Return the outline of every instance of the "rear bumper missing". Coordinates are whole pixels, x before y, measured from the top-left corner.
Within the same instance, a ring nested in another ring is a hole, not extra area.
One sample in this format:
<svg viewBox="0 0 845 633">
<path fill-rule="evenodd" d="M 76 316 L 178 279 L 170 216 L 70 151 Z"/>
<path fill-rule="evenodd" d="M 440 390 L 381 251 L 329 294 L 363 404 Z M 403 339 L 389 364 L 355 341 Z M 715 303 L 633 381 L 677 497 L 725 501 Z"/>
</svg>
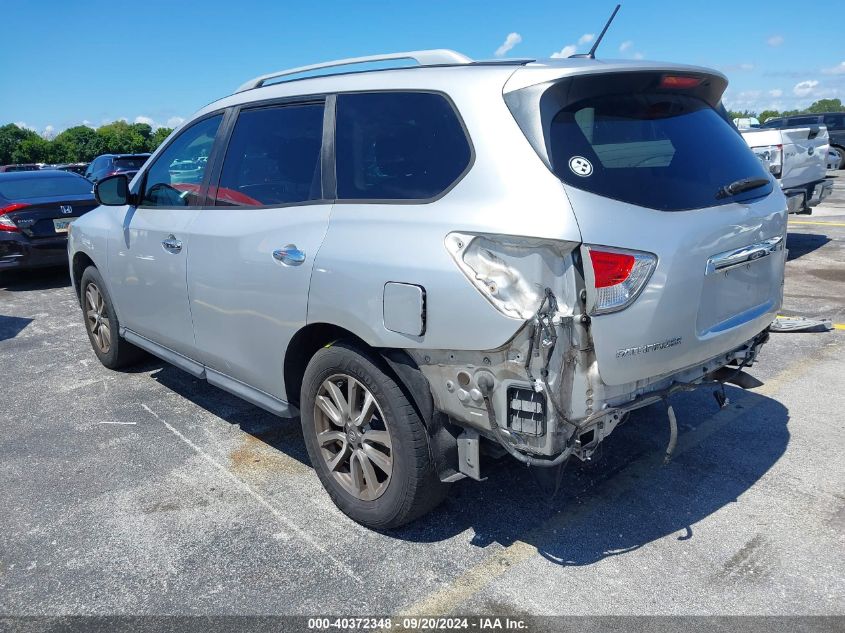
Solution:
<svg viewBox="0 0 845 633">
<path fill-rule="evenodd" d="M 576 319 L 564 319 L 557 324 L 559 343 L 548 363 L 534 363 L 528 371 L 524 360 L 530 352 L 530 324 L 503 349 L 479 352 L 439 351 L 412 352 L 431 389 L 435 409 L 447 415 L 452 422 L 465 429 L 464 444 L 470 445 L 482 437 L 502 445 L 512 454 L 516 451 L 533 462 L 558 463 L 572 454 L 584 461 L 630 412 L 662 400 L 679 391 L 686 391 L 709 385 L 718 387 L 722 382 L 734 382 L 743 367 L 751 365 L 768 337 L 764 331 L 732 350 L 672 374 L 628 384 L 609 387 L 601 382 L 586 330 Z M 461 471 L 475 478 L 481 476 L 477 468 L 468 469 L 459 461 Z M 540 380 L 544 368 L 549 372 Z"/>
</svg>

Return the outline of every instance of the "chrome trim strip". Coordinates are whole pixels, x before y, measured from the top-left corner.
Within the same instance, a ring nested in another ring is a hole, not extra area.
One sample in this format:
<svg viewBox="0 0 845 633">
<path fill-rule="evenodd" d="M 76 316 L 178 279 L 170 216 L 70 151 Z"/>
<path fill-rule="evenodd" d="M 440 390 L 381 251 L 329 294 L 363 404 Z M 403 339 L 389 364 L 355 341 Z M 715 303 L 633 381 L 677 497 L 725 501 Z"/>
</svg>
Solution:
<svg viewBox="0 0 845 633">
<path fill-rule="evenodd" d="M 783 249 L 784 236 L 778 236 L 763 241 L 714 255 L 707 260 L 705 274 L 707 275 L 757 260 L 768 256 Z"/>
</svg>

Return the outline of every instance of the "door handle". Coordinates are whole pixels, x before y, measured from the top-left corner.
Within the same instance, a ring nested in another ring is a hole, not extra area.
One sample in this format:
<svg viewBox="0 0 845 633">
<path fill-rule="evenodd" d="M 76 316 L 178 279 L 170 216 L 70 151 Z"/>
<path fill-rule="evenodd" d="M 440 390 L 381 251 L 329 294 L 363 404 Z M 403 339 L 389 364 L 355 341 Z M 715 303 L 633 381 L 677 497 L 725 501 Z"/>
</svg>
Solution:
<svg viewBox="0 0 845 633">
<path fill-rule="evenodd" d="M 302 264 L 306 258 L 306 253 L 300 250 L 293 244 L 289 244 L 281 249 L 275 250 L 272 254 L 275 259 L 285 265 L 292 266 L 297 266 Z"/>
<path fill-rule="evenodd" d="M 164 249 L 169 252 L 175 254 L 180 252 L 182 248 L 182 244 L 181 240 L 176 239 L 174 235 L 170 234 L 168 238 L 164 239 L 161 243 Z"/>
</svg>

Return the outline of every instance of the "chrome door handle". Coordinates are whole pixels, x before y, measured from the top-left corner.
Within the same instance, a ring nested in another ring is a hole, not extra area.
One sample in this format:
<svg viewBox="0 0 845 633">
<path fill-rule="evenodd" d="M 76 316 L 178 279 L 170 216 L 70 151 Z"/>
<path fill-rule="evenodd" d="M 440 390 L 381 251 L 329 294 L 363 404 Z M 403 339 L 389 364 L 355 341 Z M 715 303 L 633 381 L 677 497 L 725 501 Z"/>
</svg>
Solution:
<svg viewBox="0 0 845 633">
<path fill-rule="evenodd" d="M 273 251 L 273 258 L 285 265 L 292 266 L 297 266 L 302 264 L 306 258 L 306 253 L 300 250 L 293 244 L 289 244 L 283 248 Z"/>
<path fill-rule="evenodd" d="M 176 239 L 174 235 L 171 234 L 165 239 L 161 243 L 163 247 L 166 251 L 176 254 L 180 252 L 182 248 L 182 244 L 181 240 Z"/>
</svg>

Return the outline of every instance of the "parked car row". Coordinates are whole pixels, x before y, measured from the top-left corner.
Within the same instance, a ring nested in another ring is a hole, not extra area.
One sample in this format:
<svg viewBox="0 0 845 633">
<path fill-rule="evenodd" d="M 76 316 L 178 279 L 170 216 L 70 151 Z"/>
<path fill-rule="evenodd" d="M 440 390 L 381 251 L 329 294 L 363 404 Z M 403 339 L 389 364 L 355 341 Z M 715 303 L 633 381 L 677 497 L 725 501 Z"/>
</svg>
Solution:
<svg viewBox="0 0 845 633">
<path fill-rule="evenodd" d="M 829 153 L 833 139 L 824 121 L 826 117 L 835 125 L 838 118 L 832 115 L 812 115 L 767 120 L 762 126 L 756 118 L 735 119 L 734 122 L 746 142 L 768 171 L 777 181 L 786 196 L 790 213 L 811 213 L 812 208 L 820 203 L 832 193 L 833 182 L 825 178 L 829 163 Z M 837 130 L 837 139 L 841 139 Z"/>
</svg>

